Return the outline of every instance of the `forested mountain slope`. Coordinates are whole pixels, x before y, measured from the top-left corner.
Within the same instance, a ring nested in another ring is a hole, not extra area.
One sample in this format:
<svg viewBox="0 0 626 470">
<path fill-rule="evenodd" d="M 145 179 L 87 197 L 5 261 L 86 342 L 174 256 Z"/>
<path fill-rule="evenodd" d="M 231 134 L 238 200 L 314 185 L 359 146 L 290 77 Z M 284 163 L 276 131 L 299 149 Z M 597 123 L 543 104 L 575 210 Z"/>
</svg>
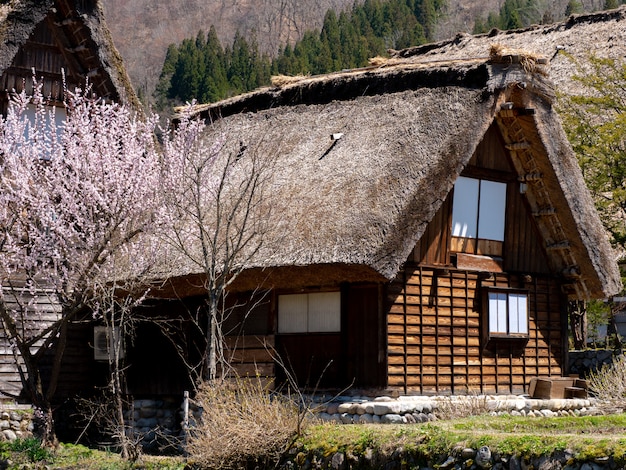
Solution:
<svg viewBox="0 0 626 470">
<path fill-rule="evenodd" d="M 353 5 L 354 0 L 189 0 L 182 1 L 163 0 L 103 0 L 107 21 L 116 45 L 123 57 L 135 88 L 144 96 L 151 96 L 162 68 L 167 48 L 171 44 L 177 44 L 186 38 L 194 38 L 199 30 L 208 31 L 213 24 L 222 43 L 230 43 L 237 31 L 246 36 L 255 33 L 261 51 L 273 54 L 284 44 L 301 38 L 306 30 L 320 27 L 326 11 L 330 8 L 340 11 Z M 442 39 L 454 36 L 459 31 L 472 32 L 476 18 L 486 19 L 490 12 L 498 12 L 506 0 L 447 0 L 446 12 L 440 20 L 432 39 Z M 551 13 L 555 21 L 563 17 L 569 0 L 527 0 L 527 14 L 541 18 L 546 11 Z M 584 11 L 593 11 L 603 7 L 605 0 L 579 0 Z"/>
</svg>

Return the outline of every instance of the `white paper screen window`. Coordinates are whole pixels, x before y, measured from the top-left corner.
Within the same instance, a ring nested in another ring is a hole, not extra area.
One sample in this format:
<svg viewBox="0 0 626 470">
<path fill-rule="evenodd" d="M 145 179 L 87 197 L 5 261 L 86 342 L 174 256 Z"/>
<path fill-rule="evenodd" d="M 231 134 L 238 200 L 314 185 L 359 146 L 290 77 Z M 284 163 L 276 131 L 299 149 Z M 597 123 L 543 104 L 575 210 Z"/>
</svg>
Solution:
<svg viewBox="0 0 626 470">
<path fill-rule="evenodd" d="M 500 241 L 504 241 L 505 215 L 506 193 L 506 184 L 497 182 L 480 180 L 480 200 L 478 230 L 478 238 L 483 239 Z"/>
<path fill-rule="evenodd" d="M 340 332 L 340 292 L 326 292 L 324 293 L 313 293 L 309 294 L 308 327 L 309 332 Z"/>
<path fill-rule="evenodd" d="M 293 333 L 316 333 L 339 332 L 341 323 L 340 292 L 324 292 L 322 293 L 278 295 L 278 333 L 284 334 Z"/>
<path fill-rule="evenodd" d="M 477 234 L 478 208 L 479 184 L 479 180 L 465 177 L 459 177 L 455 184 L 453 201 L 452 228 L 452 235 L 456 237 L 471 238 L 476 238 Z"/>
<path fill-rule="evenodd" d="M 452 236 L 466 238 L 475 238 L 499 241 L 504 241 L 506 197 L 506 184 L 502 183 L 465 177 L 459 177 L 455 184 L 452 214 Z"/>
<path fill-rule="evenodd" d="M 307 331 L 308 294 L 295 294 L 291 295 L 278 295 L 278 333 L 298 333 Z"/>
<path fill-rule="evenodd" d="M 509 333 L 513 333 L 528 334 L 527 303 L 527 296 L 524 294 L 517 294 L 511 293 L 509 296 Z"/>
</svg>

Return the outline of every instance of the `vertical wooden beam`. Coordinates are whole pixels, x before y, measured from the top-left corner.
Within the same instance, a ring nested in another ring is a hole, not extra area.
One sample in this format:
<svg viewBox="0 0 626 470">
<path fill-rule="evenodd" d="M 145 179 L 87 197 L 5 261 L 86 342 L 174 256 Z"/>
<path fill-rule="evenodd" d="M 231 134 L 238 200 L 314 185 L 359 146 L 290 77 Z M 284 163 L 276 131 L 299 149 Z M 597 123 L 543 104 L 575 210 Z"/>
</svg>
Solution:
<svg viewBox="0 0 626 470">
<path fill-rule="evenodd" d="M 438 289 L 439 285 L 438 281 L 439 277 L 437 273 L 434 270 L 432 273 L 432 278 L 431 287 L 434 293 L 435 315 L 435 350 L 438 358 L 440 353 L 439 344 L 439 323 L 438 321 L 440 312 L 439 311 L 439 300 Z M 439 360 L 435 360 L 435 389 L 438 394 L 440 391 L 440 387 L 439 382 L 440 372 L 439 374 L 440 367 Z"/>
<path fill-rule="evenodd" d="M 533 282 L 533 288 L 532 292 L 533 300 L 532 304 L 533 306 L 533 313 L 535 320 L 535 327 L 533 333 L 534 338 L 535 342 L 535 347 L 536 375 L 541 375 L 539 374 L 540 364 L 539 342 L 538 317 L 538 301 L 537 297 L 538 287 L 537 282 L 538 282 L 536 277 L 534 277 Z"/>
<path fill-rule="evenodd" d="M 404 393 L 406 394 L 408 390 L 408 353 L 407 310 L 407 269 L 405 266 L 403 269 L 403 286 L 402 290 L 403 298 L 403 334 L 404 342 L 403 340 L 404 362 L 403 366 L 404 376 L 403 382 L 404 386 Z"/>
<path fill-rule="evenodd" d="M 464 282 L 464 288 L 465 300 L 464 304 L 465 310 L 465 360 L 466 384 L 469 390 L 470 378 L 470 365 L 469 342 L 469 337 L 470 339 L 469 330 L 470 319 L 469 312 L 469 278 L 468 271 L 465 271 L 464 274 L 465 281 Z M 481 386 L 481 393 L 482 391 L 482 384 Z"/>
<path fill-rule="evenodd" d="M 420 394 L 424 394 L 424 377 L 423 362 L 424 358 L 423 349 L 423 304 L 422 300 L 424 292 L 423 287 L 423 269 L 420 265 L 419 270 L 419 294 L 420 298 L 419 305 L 420 318 L 419 329 L 419 344 L 418 348 L 419 352 L 420 372 L 420 384 L 419 386 Z"/>
</svg>

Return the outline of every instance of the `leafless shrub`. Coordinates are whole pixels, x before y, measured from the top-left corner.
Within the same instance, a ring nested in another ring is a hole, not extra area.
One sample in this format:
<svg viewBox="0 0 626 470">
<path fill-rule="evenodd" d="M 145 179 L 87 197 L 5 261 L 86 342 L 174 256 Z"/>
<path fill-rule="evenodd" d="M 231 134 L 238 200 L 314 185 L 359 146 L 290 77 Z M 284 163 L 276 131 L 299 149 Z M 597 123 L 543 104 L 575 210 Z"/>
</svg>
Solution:
<svg viewBox="0 0 626 470">
<path fill-rule="evenodd" d="M 195 402 L 203 411 L 199 422 L 190 432 L 187 448 L 189 460 L 203 468 L 219 468 L 226 469 L 243 468 L 251 462 L 256 462 L 256 466 L 265 467 L 277 461 L 290 445 L 297 432 L 299 421 L 299 412 L 295 403 L 280 395 L 271 394 L 260 378 L 238 379 L 218 381 L 201 384 Z"/>
<path fill-rule="evenodd" d="M 487 399 L 486 395 L 479 395 L 471 392 L 463 396 L 452 396 L 442 397 L 437 400 L 437 410 L 436 414 L 439 419 L 454 419 L 487 414 L 489 411 L 487 404 Z"/>
<path fill-rule="evenodd" d="M 599 400 L 599 406 L 607 410 L 616 411 L 620 411 L 624 409 L 624 400 L 626 397 L 626 357 L 622 355 L 616 358 L 612 364 L 605 364 L 599 369 L 589 374 L 588 381 L 588 386 L 593 395 Z"/>
</svg>

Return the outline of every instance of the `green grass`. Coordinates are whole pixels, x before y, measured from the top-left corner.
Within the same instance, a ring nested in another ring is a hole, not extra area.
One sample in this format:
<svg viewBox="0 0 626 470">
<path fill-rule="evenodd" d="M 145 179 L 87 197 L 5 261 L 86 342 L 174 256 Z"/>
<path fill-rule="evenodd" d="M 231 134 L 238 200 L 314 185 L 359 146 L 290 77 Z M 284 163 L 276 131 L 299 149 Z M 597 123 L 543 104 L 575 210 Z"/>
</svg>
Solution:
<svg viewBox="0 0 626 470">
<path fill-rule="evenodd" d="M 530 458 L 551 454 L 556 451 L 571 451 L 576 459 L 583 461 L 611 455 L 619 466 L 626 465 L 626 414 L 605 416 L 580 417 L 530 418 L 506 416 L 480 416 L 448 421 L 440 421 L 417 425 L 336 425 L 326 424 L 310 426 L 296 443 L 295 461 L 304 461 L 307 455 L 313 454 L 325 459 L 338 451 L 359 457 L 370 451 L 389 456 L 399 448 L 426 461 L 446 455 L 457 446 L 477 448 L 487 445 L 494 452 L 504 455 L 517 455 Z M 53 469 L 115 470 L 184 470 L 186 463 L 183 458 L 142 456 L 141 460 L 135 463 L 125 462 L 115 453 L 94 450 L 83 446 L 63 444 L 53 451 L 41 448 L 38 441 L 31 438 L 10 443 L 6 442 L 0 443 L 0 459 L 11 459 L 13 469 L 23 468 L 24 464 L 45 465 Z"/>
<path fill-rule="evenodd" d="M 16 470 L 24 468 L 39 468 L 87 470 L 183 470 L 186 464 L 183 458 L 167 457 L 142 456 L 141 460 L 137 462 L 124 461 L 118 454 L 91 449 L 81 445 L 62 444 L 56 449 L 41 448 L 40 441 L 34 438 L 27 438 L 14 441 L 0 443 L 0 460 L 8 460 L 12 463 L 7 468 L 11 470 Z"/>
<path fill-rule="evenodd" d="M 367 448 L 387 455 L 400 446 L 407 452 L 413 452 L 427 459 L 448 454 L 452 449 L 459 446 L 477 448 L 487 445 L 492 451 L 505 455 L 518 455 L 526 457 L 549 455 L 556 451 L 572 451 L 576 459 L 585 460 L 606 456 L 613 456 L 617 462 L 626 463 L 626 414 L 605 416 L 581 417 L 531 418 L 505 416 L 480 416 L 448 421 L 442 421 L 420 425 L 333 425 L 327 424 L 311 427 L 297 443 L 299 452 L 314 452 L 326 456 L 338 451 L 358 456 L 363 454 Z"/>
</svg>

